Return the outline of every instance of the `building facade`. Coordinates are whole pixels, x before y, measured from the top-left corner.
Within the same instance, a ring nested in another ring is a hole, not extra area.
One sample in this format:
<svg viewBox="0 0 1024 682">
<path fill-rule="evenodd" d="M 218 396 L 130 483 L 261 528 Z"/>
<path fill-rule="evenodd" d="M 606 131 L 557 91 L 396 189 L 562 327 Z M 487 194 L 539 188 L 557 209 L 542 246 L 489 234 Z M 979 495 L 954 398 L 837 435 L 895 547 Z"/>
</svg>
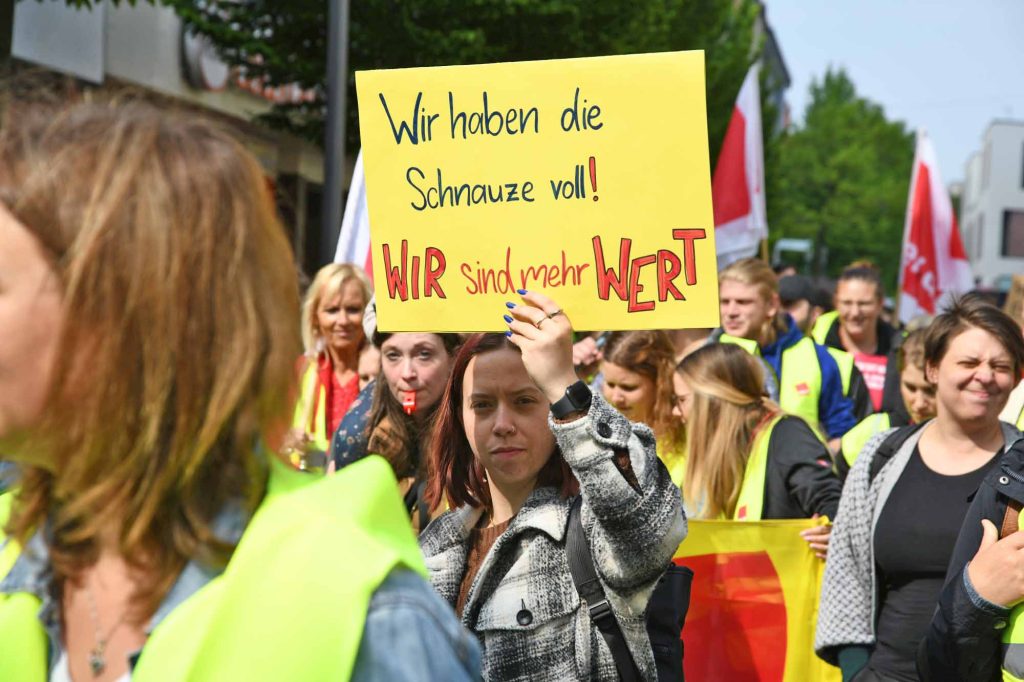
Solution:
<svg viewBox="0 0 1024 682">
<path fill-rule="evenodd" d="M 960 229 L 976 280 L 982 286 L 1008 292 L 1014 275 L 1024 273 L 1024 121 L 996 120 L 989 125 L 984 134 L 982 148 L 970 156 L 966 164 L 960 215 Z"/>
<path fill-rule="evenodd" d="M 65 75 L 75 90 L 129 90 L 161 104 L 171 105 L 215 118 L 226 125 L 261 164 L 275 187 L 278 202 L 299 263 L 308 273 L 318 261 L 320 200 L 323 178 L 323 160 L 320 148 L 304 140 L 252 123 L 252 117 L 269 110 L 275 100 L 305 96 L 290 88 L 267 89 L 245 79 L 222 63 L 208 43 L 187 34 L 174 10 L 141 2 L 133 6 L 123 2 L 116 6 L 102 2 L 94 3 L 92 9 L 74 9 L 61 2 L 18 2 L 15 8 L 11 55 L 21 62 Z"/>
</svg>

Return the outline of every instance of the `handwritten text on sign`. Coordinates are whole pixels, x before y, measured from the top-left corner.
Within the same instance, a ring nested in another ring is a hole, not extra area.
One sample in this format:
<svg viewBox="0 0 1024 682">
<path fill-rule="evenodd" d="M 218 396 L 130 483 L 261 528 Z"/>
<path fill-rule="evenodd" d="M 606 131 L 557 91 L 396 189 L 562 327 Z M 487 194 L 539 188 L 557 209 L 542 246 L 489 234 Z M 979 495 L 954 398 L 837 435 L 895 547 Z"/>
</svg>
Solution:
<svg viewBox="0 0 1024 682">
<path fill-rule="evenodd" d="M 517 289 L 542 290 L 560 303 L 579 330 L 702 327 L 718 324 L 717 288 L 704 97 L 703 52 L 691 52 L 537 62 L 360 72 L 357 82 L 380 329 L 391 331 L 502 331 L 504 306 Z"/>
</svg>

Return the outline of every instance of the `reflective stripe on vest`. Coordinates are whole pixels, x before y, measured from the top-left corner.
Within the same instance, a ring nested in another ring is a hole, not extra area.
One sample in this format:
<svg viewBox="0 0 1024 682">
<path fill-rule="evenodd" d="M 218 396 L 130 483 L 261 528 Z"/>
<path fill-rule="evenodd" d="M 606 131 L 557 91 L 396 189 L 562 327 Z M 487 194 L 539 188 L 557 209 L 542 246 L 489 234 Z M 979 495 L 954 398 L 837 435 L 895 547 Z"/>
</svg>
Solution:
<svg viewBox="0 0 1024 682">
<path fill-rule="evenodd" d="M 314 360 L 309 362 L 307 367 L 302 376 L 299 399 L 294 412 L 292 426 L 311 435 L 313 439 L 313 447 L 328 453 L 330 449 L 329 439 L 334 434 L 327 434 L 327 425 L 326 408 L 327 394 L 326 387 L 318 384 L 318 362 Z M 315 400 L 315 413 L 310 417 L 310 410 L 314 409 L 308 403 Z"/>
<path fill-rule="evenodd" d="M 889 413 L 877 413 L 868 416 L 841 437 L 841 449 L 844 459 L 851 468 L 864 446 L 871 437 L 891 427 L 891 419 Z"/>
<path fill-rule="evenodd" d="M 799 341 L 783 351 L 781 361 L 781 376 L 779 380 L 780 407 L 787 413 L 801 417 L 817 431 L 821 431 L 819 420 L 819 401 L 822 385 L 821 371 L 814 342 L 808 337 L 802 337 Z M 720 342 L 739 345 L 752 354 L 761 356 L 760 349 L 756 341 L 724 334 L 719 338 Z"/>
<path fill-rule="evenodd" d="M 743 479 L 733 518 L 734 520 L 757 521 L 762 519 L 765 492 L 769 446 L 772 432 L 777 424 L 785 415 L 780 414 L 773 418 L 767 425 L 762 428 L 753 445 L 744 472 Z"/>
<path fill-rule="evenodd" d="M 822 314 L 816 320 L 811 332 L 811 336 L 815 342 L 821 345 L 826 345 L 825 340 L 833 324 L 838 318 L 838 311 L 831 311 Z"/>
<path fill-rule="evenodd" d="M 848 397 L 849 395 L 852 372 L 855 365 L 854 356 L 850 353 L 826 345 L 826 349 L 836 362 L 838 367 L 841 379 L 843 395 Z"/>
<path fill-rule="evenodd" d="M 346 468 L 345 473 L 325 478 L 292 471 L 275 461 L 266 497 L 249 524 L 224 573 L 177 606 L 152 633 L 132 674 L 133 682 L 252 680 L 348 680 L 355 664 L 370 597 L 394 568 L 405 567 L 425 575 L 422 557 L 411 529 L 389 464 L 379 457 L 370 456 Z M 47 640 L 37 617 L 39 601 L 27 594 L 0 595 L 0 678 L 6 682 L 46 682 Z M 37 650 L 25 649 L 22 640 L 37 636 L 42 645 Z M 345 570 L 325 573 L 324 566 Z"/>
<path fill-rule="evenodd" d="M 1006 682 L 1024 682 L 1024 628 L 1021 624 L 1021 617 L 1022 606 L 1017 606 L 1011 612 L 1008 628 L 1004 629 L 1002 652 L 1002 679 Z"/>
</svg>

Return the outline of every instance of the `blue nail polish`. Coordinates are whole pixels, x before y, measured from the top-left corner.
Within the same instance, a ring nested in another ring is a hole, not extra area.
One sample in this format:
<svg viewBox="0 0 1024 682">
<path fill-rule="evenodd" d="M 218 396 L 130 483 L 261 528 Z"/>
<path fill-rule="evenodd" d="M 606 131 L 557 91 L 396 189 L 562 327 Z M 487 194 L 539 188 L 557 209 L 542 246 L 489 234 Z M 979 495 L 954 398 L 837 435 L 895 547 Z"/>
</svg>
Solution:
<svg viewBox="0 0 1024 682">
<path fill-rule="evenodd" d="M 503 315 L 503 319 L 504 319 L 506 323 L 511 323 L 513 322 L 513 318 L 512 317 L 507 315 Z"/>
<path fill-rule="evenodd" d="M 506 337 L 509 338 L 512 336 L 512 331 L 506 331 L 505 334 Z"/>
<path fill-rule="evenodd" d="M 519 289 L 518 288 L 517 293 L 521 295 L 525 295 L 528 293 L 527 290 L 523 289 Z"/>
<path fill-rule="evenodd" d="M 506 302 L 505 304 L 507 308 L 512 309 L 516 308 L 516 304 L 510 302 Z"/>
</svg>

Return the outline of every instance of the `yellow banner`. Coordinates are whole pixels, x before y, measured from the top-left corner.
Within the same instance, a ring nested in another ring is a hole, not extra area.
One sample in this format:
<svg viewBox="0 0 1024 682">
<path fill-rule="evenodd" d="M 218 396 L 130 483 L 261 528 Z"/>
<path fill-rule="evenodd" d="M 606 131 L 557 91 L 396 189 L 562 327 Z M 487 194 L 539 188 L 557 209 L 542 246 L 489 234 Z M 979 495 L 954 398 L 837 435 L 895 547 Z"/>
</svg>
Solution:
<svg viewBox="0 0 1024 682">
<path fill-rule="evenodd" d="M 840 671 L 815 656 L 813 642 L 824 562 L 816 558 L 798 532 L 823 522 L 810 519 L 748 522 L 724 521 L 690 521 L 688 536 L 676 552 L 675 561 L 694 570 L 690 608 L 683 631 L 685 675 L 687 679 L 774 682 L 840 682 Z"/>
<path fill-rule="evenodd" d="M 717 278 L 707 139 L 703 51 L 563 60 L 360 72 L 356 74 L 379 329 L 386 331 L 502 331 L 505 300 L 516 300 L 516 289 L 538 290 L 556 299 L 580 330 L 710 327 L 718 325 Z"/>
</svg>

